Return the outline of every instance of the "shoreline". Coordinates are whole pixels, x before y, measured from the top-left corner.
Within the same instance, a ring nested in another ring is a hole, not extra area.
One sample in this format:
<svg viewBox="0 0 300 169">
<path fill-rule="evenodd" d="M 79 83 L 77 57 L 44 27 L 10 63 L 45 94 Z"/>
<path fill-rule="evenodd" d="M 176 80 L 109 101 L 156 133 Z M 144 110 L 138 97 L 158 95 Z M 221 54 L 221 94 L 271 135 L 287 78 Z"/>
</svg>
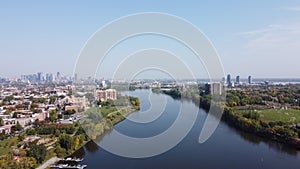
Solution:
<svg viewBox="0 0 300 169">
<path fill-rule="evenodd" d="M 238 123 L 240 121 L 244 122 L 245 121 L 241 120 L 239 115 L 233 115 L 237 113 L 231 108 L 225 106 L 224 109 L 222 116 L 222 119 L 226 124 L 231 126 L 238 130 L 251 134 L 255 134 L 254 135 L 268 140 L 277 142 L 298 150 L 299 152 L 300 148 L 300 138 L 285 138 L 284 135 L 280 135 L 269 128 L 266 128 L 262 127 L 261 131 L 257 131 L 257 130 L 256 126 L 252 125 L 251 124 L 245 127 L 243 123 Z M 199 102 L 198 100 L 194 100 L 189 98 L 184 98 L 184 97 L 181 99 L 186 99 L 192 102 L 198 107 L 203 109 L 207 112 L 208 112 L 211 106 L 211 105 L 210 101 L 203 101 Z M 162 94 L 165 94 L 175 99 L 178 99 L 177 94 L 175 97 L 171 94 L 163 92 L 159 92 Z M 259 124 L 264 122 L 259 120 L 255 121 L 251 119 L 247 119 Z M 283 128 L 285 127 L 283 126 L 278 126 Z M 238 121 L 236 124 L 235 121 Z M 216 107 L 219 108 L 221 107 Z"/>
<path fill-rule="evenodd" d="M 133 109 L 131 106 L 130 110 L 132 110 L 125 113 L 126 114 L 121 114 L 122 118 L 118 119 L 120 120 L 114 121 L 114 122 L 112 126 L 107 126 L 110 125 L 107 121 L 108 120 L 107 117 L 103 118 L 104 119 L 99 122 L 100 123 L 104 122 L 106 125 L 104 127 L 103 133 L 102 131 L 101 134 L 97 135 L 97 136 L 96 140 L 97 138 L 104 136 L 104 134 L 108 131 L 112 129 L 112 127 L 125 120 L 130 114 L 135 112 L 139 110 Z M 71 153 L 63 157 L 62 159 L 64 158 L 73 157 L 72 155 L 80 149 L 84 147 L 85 145 L 94 140 L 95 140 L 95 139 L 93 139 L 88 136 L 89 139 L 86 141 L 84 143 Z"/>
<path fill-rule="evenodd" d="M 68 158 L 69 157 L 73 157 L 74 153 L 75 153 L 82 148 L 91 141 L 96 140 L 91 138 L 87 135 L 88 136 L 88 140 L 83 142 L 78 148 L 74 150 L 70 153 L 60 158 L 59 158 L 56 156 L 51 157 L 46 161 L 37 167 L 39 169 L 47 169 L 51 167 L 54 164 L 58 162 L 62 159 Z M 119 116 L 118 120 L 114 121 L 112 127 L 111 124 L 107 121 L 109 121 L 108 117 L 104 117 L 99 123 L 103 123 L 105 124 L 103 130 L 104 131 L 100 133 L 102 134 L 97 135 L 97 139 L 99 137 L 101 137 L 115 125 L 116 125 L 126 119 L 130 114 L 135 112 L 139 110 L 134 109 L 133 107 L 129 107 L 127 111 L 124 113 L 120 113 L 122 114 L 117 116 Z M 53 163 L 51 160 L 51 164 L 49 164 L 45 165 L 45 164 L 50 162 L 48 161 L 52 159 L 56 159 L 55 160 Z M 112 112 L 113 115 L 117 114 L 117 112 Z"/>
</svg>

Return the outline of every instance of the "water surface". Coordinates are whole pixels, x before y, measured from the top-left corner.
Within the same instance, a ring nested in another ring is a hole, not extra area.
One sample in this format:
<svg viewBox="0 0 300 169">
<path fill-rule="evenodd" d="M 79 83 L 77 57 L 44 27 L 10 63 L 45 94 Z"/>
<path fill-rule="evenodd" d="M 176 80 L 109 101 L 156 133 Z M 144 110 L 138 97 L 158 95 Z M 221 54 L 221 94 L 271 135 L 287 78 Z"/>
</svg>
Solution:
<svg viewBox="0 0 300 169">
<path fill-rule="evenodd" d="M 168 169 L 219 169 L 223 168 L 238 169 L 242 168 L 244 169 L 263 168 L 270 169 L 285 168 L 293 169 L 299 168 L 300 164 L 300 156 L 298 151 L 294 149 L 275 142 L 266 140 L 262 138 L 239 131 L 229 126 L 228 124 L 221 122 L 212 137 L 202 144 L 198 144 L 198 138 L 207 114 L 204 110 L 197 108 L 193 103 L 186 101 L 175 100 L 168 96 L 161 94 L 153 94 L 154 101 L 161 102 L 162 97 L 166 97 L 167 103 L 164 111 L 160 117 L 152 122 L 147 124 L 141 124 L 133 122 L 129 120 L 125 120 L 119 123 L 114 127 L 117 131 L 132 137 L 148 137 L 159 134 L 169 128 L 176 118 L 181 104 L 187 109 L 181 111 L 198 111 L 198 116 L 195 124 L 187 136 L 177 146 L 163 154 L 154 157 L 139 159 L 124 158 L 110 153 L 97 146 L 94 142 L 90 142 L 76 152 L 74 156 L 84 158 L 82 164 L 87 164 L 89 169 Z M 150 90 L 138 90 L 129 92 L 129 94 L 140 98 L 141 102 L 141 110 L 142 112 L 150 109 L 151 105 L 148 99 Z M 108 139 L 110 134 L 116 131 L 110 131 L 105 134 L 101 140 Z M 135 112 L 130 116 L 138 116 L 140 112 Z M 151 111 L 146 112 L 151 114 Z"/>
</svg>

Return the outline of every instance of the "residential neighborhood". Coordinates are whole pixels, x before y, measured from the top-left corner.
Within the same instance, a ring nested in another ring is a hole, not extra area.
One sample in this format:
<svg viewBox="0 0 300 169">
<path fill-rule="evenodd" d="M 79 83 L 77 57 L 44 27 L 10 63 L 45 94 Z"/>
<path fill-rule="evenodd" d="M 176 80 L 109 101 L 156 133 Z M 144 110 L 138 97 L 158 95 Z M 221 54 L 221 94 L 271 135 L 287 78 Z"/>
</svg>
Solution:
<svg viewBox="0 0 300 169">
<path fill-rule="evenodd" d="M 63 115 L 64 110 L 70 110 L 69 106 L 74 110 L 79 108 L 76 104 L 78 101 L 78 99 L 70 96 L 69 94 L 73 87 L 69 85 L 56 87 L 52 89 L 49 87 L 42 91 L 39 90 L 38 86 L 31 85 L 27 85 L 22 88 L 12 87 L 8 87 L 2 86 L 0 91 L 1 105 L 0 109 L 1 111 L 0 116 L 2 120 L 2 125 L 0 129 L 2 133 L 11 134 L 21 132 L 14 130 L 13 126 L 20 124 L 24 129 L 28 128 L 36 121 L 43 121 L 50 118 L 50 111 L 57 111 L 58 115 Z M 84 108 L 87 106 L 82 104 L 80 108 Z"/>
</svg>

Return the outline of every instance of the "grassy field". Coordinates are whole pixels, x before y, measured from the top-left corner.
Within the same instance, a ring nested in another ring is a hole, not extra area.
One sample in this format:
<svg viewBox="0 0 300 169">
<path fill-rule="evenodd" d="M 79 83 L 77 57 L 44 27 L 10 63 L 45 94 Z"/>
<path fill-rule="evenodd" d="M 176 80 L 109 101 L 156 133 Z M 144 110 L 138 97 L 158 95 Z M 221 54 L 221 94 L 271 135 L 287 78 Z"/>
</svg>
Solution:
<svg viewBox="0 0 300 169">
<path fill-rule="evenodd" d="M 300 110 L 290 109 L 285 110 L 279 109 L 267 109 L 265 110 L 257 110 L 256 113 L 257 111 L 260 115 L 260 119 L 267 122 L 274 121 L 280 121 L 290 123 L 300 123 Z M 246 112 L 248 110 L 246 110 L 242 112 Z"/>
<path fill-rule="evenodd" d="M 17 137 L 13 137 L 2 141 L 0 141 L 0 156 L 5 155 L 12 151 L 11 145 L 12 146 L 17 146 L 18 142 L 18 138 Z"/>
<path fill-rule="evenodd" d="M 18 142 L 18 137 L 16 136 L 2 141 L 0 141 L 0 147 L 7 147 L 16 146 L 17 145 L 19 141 Z"/>
<path fill-rule="evenodd" d="M 104 117 L 105 117 L 110 113 L 114 112 L 118 110 L 116 107 L 101 107 L 101 112 Z"/>
<path fill-rule="evenodd" d="M 10 153 L 8 152 L 12 152 L 12 149 L 10 148 L 2 148 L 1 146 L 0 151 L 0 156 L 5 155 Z"/>
</svg>

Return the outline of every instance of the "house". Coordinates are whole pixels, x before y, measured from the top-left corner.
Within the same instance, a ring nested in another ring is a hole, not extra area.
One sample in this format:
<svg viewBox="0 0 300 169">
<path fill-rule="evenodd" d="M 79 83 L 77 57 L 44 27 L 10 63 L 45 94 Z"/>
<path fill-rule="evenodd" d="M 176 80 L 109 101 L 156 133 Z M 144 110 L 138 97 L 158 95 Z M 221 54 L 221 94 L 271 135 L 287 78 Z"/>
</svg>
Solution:
<svg viewBox="0 0 300 169">
<path fill-rule="evenodd" d="M 0 128 L 0 132 L 3 133 L 3 132 L 7 134 L 11 133 L 11 125 L 4 125 L 6 126 L 1 126 Z"/>
</svg>

